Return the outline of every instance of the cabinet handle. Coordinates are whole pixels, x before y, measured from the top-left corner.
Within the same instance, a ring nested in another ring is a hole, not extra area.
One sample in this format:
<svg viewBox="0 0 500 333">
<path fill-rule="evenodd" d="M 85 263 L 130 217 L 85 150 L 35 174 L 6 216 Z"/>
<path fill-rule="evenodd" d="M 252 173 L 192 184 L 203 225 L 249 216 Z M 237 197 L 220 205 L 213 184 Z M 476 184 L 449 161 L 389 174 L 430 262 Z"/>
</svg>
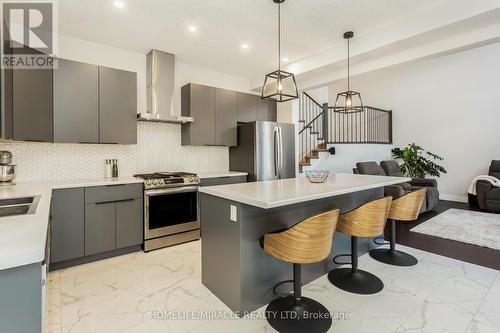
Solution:
<svg viewBox="0 0 500 333">
<path fill-rule="evenodd" d="M 123 202 L 131 202 L 135 200 L 136 199 L 132 198 L 130 199 L 126 199 L 115 201 L 116 203 Z"/>
<path fill-rule="evenodd" d="M 125 202 L 132 201 L 136 200 L 134 199 L 136 198 L 131 198 L 129 199 L 115 200 L 111 201 L 97 202 L 93 204 L 98 205 L 104 204 L 111 203 Z"/>
</svg>

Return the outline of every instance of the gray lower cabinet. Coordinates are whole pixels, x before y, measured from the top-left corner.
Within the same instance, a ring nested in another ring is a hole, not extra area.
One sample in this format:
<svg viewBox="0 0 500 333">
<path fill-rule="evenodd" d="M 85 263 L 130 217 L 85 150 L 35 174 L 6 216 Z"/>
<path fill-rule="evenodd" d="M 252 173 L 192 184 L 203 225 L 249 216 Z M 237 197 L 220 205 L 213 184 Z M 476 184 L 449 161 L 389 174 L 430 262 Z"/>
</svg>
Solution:
<svg viewBox="0 0 500 333">
<path fill-rule="evenodd" d="M 235 125 L 237 122 L 237 108 L 238 104 L 237 97 L 237 92 L 225 89 L 216 88 L 216 95 L 215 118 L 215 145 L 233 146 L 237 146 L 237 128 Z"/>
<path fill-rule="evenodd" d="M 143 243 L 143 224 L 137 221 L 142 221 L 143 215 L 143 200 L 137 198 L 133 199 L 116 202 L 116 248 L 123 248 Z"/>
<path fill-rule="evenodd" d="M 84 188 L 73 188 L 71 189 L 63 189 L 52 191 L 51 212 L 51 262 L 55 263 L 84 256 L 84 234 L 85 230 L 84 209 Z"/>
<path fill-rule="evenodd" d="M 0 270 L 0 332 L 7 333 L 44 332 L 42 329 L 42 267 L 41 262 L 3 270 Z"/>
<path fill-rule="evenodd" d="M 99 143 L 99 107 L 98 66 L 64 59 L 58 59 L 58 67 L 54 72 L 54 142 L 71 143 Z"/>
<path fill-rule="evenodd" d="M 85 205 L 85 255 L 91 255 L 104 252 L 107 252 L 115 249 L 115 237 L 116 233 L 115 224 L 115 202 L 105 202 L 103 203 L 93 203 Z"/>
<path fill-rule="evenodd" d="M 53 139 L 53 71 L 48 69 L 20 69 L 12 71 L 12 139 L 22 141 L 40 141 L 51 142 Z"/>
<path fill-rule="evenodd" d="M 243 183 L 247 182 L 247 176 L 229 176 L 227 177 L 221 177 L 207 178 L 203 178 L 202 177 L 200 186 L 202 187 L 209 186 L 214 186 L 232 184 Z"/>
<path fill-rule="evenodd" d="M 51 211 L 51 263 L 61 263 L 59 267 L 66 267 L 79 262 L 84 262 L 85 257 L 143 244 L 143 192 L 142 183 L 107 186 L 99 186 L 54 190 L 52 194 Z"/>
<path fill-rule="evenodd" d="M 137 144 L 137 74 L 132 72 L 104 67 L 99 67 L 99 116 L 100 132 L 99 143 L 106 143 Z"/>
<path fill-rule="evenodd" d="M 276 122 L 277 120 L 277 104 L 275 101 L 271 101 L 260 99 L 258 101 L 258 115 L 257 120 L 264 121 L 269 121 Z"/>
<path fill-rule="evenodd" d="M 90 187 L 85 189 L 85 255 L 91 255 L 140 244 L 143 242 L 143 195 L 142 184 L 125 184 L 123 185 Z"/>
</svg>

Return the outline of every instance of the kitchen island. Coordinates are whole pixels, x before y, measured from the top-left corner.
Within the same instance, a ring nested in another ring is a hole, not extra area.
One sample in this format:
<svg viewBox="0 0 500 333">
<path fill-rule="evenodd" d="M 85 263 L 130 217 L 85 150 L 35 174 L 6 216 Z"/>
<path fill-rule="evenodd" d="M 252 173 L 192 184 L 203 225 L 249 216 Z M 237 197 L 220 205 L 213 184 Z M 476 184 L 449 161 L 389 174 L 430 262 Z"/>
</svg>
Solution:
<svg viewBox="0 0 500 333">
<path fill-rule="evenodd" d="M 312 184 L 303 177 L 288 179 L 200 188 L 200 211 L 202 246 L 202 283 L 230 308 L 241 315 L 259 308 L 268 303 L 275 297 L 271 291 L 277 282 L 292 279 L 292 265 L 278 260 L 264 253 L 260 245 L 260 239 L 266 233 L 287 229 L 305 219 L 327 210 L 338 208 L 344 213 L 384 195 L 383 187 L 409 181 L 409 178 L 343 174 L 336 174 L 329 177 L 324 184 Z M 332 261 L 334 255 L 350 252 L 350 236 L 336 233 L 330 256 L 324 262 L 303 266 L 302 280 L 305 284 L 325 274 L 336 266 Z M 360 254 L 366 253 L 374 246 L 371 239 L 362 239 L 359 243 Z"/>
</svg>

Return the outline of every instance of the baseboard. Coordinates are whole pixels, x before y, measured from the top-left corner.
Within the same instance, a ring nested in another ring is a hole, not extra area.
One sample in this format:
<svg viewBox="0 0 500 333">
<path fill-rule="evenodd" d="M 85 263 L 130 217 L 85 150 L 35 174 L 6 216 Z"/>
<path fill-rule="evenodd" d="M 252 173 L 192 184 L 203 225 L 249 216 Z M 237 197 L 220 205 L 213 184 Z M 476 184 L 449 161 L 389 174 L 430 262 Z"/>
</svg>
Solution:
<svg viewBox="0 0 500 333">
<path fill-rule="evenodd" d="M 466 203 L 468 202 L 468 198 L 467 196 L 463 196 L 447 194 L 440 194 L 440 200 L 453 201 L 458 202 L 462 202 Z"/>
</svg>

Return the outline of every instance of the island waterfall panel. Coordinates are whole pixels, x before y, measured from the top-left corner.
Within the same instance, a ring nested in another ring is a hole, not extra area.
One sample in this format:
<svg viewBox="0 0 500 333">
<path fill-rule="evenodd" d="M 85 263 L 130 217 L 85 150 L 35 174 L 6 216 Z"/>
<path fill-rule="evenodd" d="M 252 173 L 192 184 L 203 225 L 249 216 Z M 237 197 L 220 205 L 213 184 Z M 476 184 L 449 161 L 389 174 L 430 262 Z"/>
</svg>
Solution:
<svg viewBox="0 0 500 333">
<path fill-rule="evenodd" d="M 292 279 L 292 265 L 274 258 L 264 252 L 260 245 L 260 239 L 266 233 L 287 229 L 305 219 L 330 209 L 339 208 L 344 213 L 375 199 L 383 197 L 383 188 L 378 188 L 268 209 L 261 208 L 222 198 L 204 193 L 200 193 L 200 211 L 202 246 L 202 283 L 230 308 L 241 315 L 248 311 L 253 311 L 267 304 L 275 298 L 271 290 L 278 282 Z M 350 252 L 350 236 L 336 232 L 330 256 L 321 263 L 303 265 L 303 282 L 307 283 L 325 274 L 336 267 L 332 260 L 334 255 Z M 364 238 L 359 241 L 360 256 L 375 246 L 372 238 Z M 231 206 L 235 206 L 237 210 L 236 222 L 231 219 Z"/>
</svg>

